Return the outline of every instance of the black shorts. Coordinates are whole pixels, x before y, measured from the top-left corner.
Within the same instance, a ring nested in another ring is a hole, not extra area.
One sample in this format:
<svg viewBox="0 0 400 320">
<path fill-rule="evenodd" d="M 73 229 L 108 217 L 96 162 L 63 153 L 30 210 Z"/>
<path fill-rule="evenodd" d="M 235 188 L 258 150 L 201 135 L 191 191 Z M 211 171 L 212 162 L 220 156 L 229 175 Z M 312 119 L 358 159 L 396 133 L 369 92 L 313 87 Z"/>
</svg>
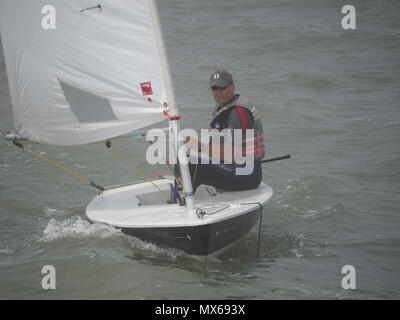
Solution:
<svg viewBox="0 0 400 320">
<path fill-rule="evenodd" d="M 262 178 L 262 169 L 260 161 L 255 161 L 253 171 L 247 175 L 243 175 L 237 174 L 235 165 L 213 164 L 189 164 L 189 167 L 193 185 L 193 192 L 195 192 L 198 186 L 202 184 L 210 185 L 228 191 L 237 191 L 257 188 L 261 182 Z"/>
</svg>

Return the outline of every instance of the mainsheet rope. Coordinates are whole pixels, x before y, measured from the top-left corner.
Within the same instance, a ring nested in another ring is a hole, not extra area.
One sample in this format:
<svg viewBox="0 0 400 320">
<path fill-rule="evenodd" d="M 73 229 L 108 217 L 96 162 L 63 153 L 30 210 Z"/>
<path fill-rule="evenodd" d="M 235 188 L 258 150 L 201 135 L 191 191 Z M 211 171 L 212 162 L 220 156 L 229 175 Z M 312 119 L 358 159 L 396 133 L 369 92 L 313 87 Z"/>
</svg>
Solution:
<svg viewBox="0 0 400 320">
<path fill-rule="evenodd" d="M 168 195 L 157 186 L 147 174 L 143 171 L 117 148 L 109 144 L 107 144 L 107 147 L 110 148 L 110 149 L 124 160 L 130 164 L 134 170 L 138 173 L 145 179 L 149 181 L 156 189 L 161 192 L 168 201 L 170 197 L 169 195 Z"/>
</svg>

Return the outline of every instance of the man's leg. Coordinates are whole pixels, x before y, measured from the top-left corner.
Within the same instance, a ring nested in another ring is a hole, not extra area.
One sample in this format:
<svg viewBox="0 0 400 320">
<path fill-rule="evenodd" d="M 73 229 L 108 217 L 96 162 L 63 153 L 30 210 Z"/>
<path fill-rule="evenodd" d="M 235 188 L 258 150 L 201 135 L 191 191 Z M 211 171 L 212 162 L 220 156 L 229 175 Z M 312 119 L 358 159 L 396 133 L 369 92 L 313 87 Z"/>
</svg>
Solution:
<svg viewBox="0 0 400 320">
<path fill-rule="evenodd" d="M 230 169 L 224 166 L 212 164 L 190 164 L 190 169 L 193 185 L 193 192 L 195 192 L 198 186 L 202 184 L 210 185 L 224 190 L 235 191 L 246 190 L 256 188 L 260 184 L 262 176 L 261 167 L 261 163 L 255 163 L 253 173 L 249 175 L 236 175 L 235 171 L 234 169 Z"/>
</svg>

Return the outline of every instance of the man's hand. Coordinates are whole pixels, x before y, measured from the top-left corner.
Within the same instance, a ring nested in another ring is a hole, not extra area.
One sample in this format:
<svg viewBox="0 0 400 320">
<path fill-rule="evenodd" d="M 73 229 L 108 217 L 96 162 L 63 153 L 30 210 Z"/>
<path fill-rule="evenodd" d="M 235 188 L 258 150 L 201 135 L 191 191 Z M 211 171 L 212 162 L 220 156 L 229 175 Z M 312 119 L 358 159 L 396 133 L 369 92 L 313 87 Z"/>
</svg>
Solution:
<svg viewBox="0 0 400 320">
<path fill-rule="evenodd" d="M 184 144 L 187 144 L 186 147 L 196 150 L 197 147 L 198 152 L 202 152 L 215 159 L 218 161 L 224 161 L 225 153 L 226 151 L 229 159 L 234 159 L 234 154 L 236 153 L 241 155 L 242 151 L 240 147 L 232 146 L 232 144 L 226 144 L 222 141 L 215 142 L 219 145 L 219 152 L 213 152 L 213 144 L 202 143 L 194 136 L 186 136 L 185 139 Z"/>
</svg>

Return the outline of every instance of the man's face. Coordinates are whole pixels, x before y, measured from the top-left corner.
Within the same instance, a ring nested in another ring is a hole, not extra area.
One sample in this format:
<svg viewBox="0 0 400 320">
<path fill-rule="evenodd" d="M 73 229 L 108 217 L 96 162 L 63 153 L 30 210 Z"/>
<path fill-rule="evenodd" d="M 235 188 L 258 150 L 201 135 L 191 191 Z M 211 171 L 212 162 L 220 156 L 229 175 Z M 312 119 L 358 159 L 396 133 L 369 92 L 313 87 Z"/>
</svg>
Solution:
<svg viewBox="0 0 400 320">
<path fill-rule="evenodd" d="M 216 100 L 217 105 L 222 106 L 229 102 L 234 94 L 235 87 L 234 84 L 231 84 L 226 87 L 227 88 L 212 87 L 212 92 L 215 102 Z"/>
</svg>

